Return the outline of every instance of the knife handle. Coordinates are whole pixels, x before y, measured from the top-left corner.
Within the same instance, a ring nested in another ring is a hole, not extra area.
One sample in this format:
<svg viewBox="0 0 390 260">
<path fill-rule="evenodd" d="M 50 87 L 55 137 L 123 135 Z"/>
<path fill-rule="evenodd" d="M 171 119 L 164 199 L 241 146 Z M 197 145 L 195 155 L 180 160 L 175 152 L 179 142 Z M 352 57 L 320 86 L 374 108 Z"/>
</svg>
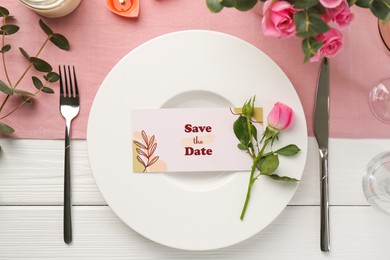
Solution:
<svg viewBox="0 0 390 260">
<path fill-rule="evenodd" d="M 321 224 L 320 237 L 321 239 L 320 243 L 321 247 L 321 251 L 326 252 L 330 251 L 330 241 L 329 218 L 329 200 L 328 177 L 328 149 L 319 149 L 320 155 L 320 198 Z"/>
</svg>

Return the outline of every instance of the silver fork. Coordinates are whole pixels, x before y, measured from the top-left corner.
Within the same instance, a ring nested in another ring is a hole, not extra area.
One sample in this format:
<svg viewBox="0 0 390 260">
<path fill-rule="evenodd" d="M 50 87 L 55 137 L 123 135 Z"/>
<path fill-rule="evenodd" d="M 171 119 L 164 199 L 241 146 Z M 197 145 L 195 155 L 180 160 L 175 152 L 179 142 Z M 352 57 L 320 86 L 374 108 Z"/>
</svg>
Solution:
<svg viewBox="0 0 390 260">
<path fill-rule="evenodd" d="M 73 71 L 73 75 L 72 77 L 70 66 L 63 66 L 63 75 L 61 71 L 61 66 L 59 66 L 60 84 L 60 111 L 63 117 L 66 121 L 65 138 L 65 154 L 64 177 L 64 205 L 63 234 L 65 243 L 70 244 L 72 241 L 71 197 L 71 182 L 70 159 L 70 137 L 71 123 L 74 118 L 78 115 L 79 111 L 79 105 L 80 105 L 78 88 L 74 66 L 72 67 Z"/>
</svg>

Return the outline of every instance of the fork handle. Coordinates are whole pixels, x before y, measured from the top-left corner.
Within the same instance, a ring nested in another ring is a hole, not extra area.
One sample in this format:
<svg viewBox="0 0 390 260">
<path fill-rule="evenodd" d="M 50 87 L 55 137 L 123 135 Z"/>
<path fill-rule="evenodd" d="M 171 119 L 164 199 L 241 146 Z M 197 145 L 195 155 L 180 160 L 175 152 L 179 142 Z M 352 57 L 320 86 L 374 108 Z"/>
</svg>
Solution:
<svg viewBox="0 0 390 260">
<path fill-rule="evenodd" d="M 65 150 L 64 181 L 64 217 L 63 228 L 64 242 L 68 244 L 72 243 L 72 234 L 71 201 L 71 181 L 70 158 L 70 121 L 66 120 L 65 139 Z"/>
</svg>

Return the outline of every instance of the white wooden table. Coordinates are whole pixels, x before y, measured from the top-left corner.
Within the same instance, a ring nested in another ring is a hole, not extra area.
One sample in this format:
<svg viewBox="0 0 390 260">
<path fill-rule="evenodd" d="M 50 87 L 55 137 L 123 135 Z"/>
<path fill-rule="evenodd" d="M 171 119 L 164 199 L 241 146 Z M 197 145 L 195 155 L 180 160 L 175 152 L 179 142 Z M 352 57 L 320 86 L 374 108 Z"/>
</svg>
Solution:
<svg viewBox="0 0 390 260">
<path fill-rule="evenodd" d="M 320 217 L 319 198 L 319 171 L 317 147 L 314 137 L 310 137 L 307 162 L 301 182 L 295 195 L 281 215 L 265 229 L 253 237 L 239 244 L 219 250 L 207 251 L 185 251 L 169 248 L 155 243 L 139 235 L 122 222 L 112 211 L 98 190 L 89 167 L 85 140 L 72 141 L 73 199 L 73 224 L 74 240 L 72 245 L 66 245 L 62 238 L 63 172 L 63 140 L 25 140 L 5 139 L 0 140 L 3 149 L 0 155 L 0 259 L 184 259 L 390 259 L 390 217 L 374 209 L 368 205 L 363 194 L 361 182 L 364 169 L 371 158 L 390 147 L 390 140 L 360 139 L 330 139 L 330 193 L 331 253 L 321 253 L 319 246 Z"/>
</svg>

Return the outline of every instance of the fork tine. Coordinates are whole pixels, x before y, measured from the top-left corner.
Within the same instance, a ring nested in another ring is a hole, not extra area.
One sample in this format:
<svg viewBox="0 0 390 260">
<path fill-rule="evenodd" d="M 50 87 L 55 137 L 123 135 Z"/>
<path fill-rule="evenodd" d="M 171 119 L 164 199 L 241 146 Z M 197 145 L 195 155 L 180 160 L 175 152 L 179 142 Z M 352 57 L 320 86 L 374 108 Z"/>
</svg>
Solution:
<svg viewBox="0 0 390 260">
<path fill-rule="evenodd" d="M 70 93 L 70 97 L 74 97 L 73 92 L 73 82 L 70 69 L 70 67 L 68 64 L 68 69 L 69 85 Z"/>
<path fill-rule="evenodd" d="M 68 83 L 68 79 L 66 71 L 66 69 L 65 64 L 63 67 L 64 71 L 65 87 L 65 96 L 68 97 L 69 93 L 68 87 L 69 89 Z"/>
<path fill-rule="evenodd" d="M 59 64 L 59 70 L 60 84 L 60 95 L 64 95 L 64 93 L 63 80 L 61 71 L 61 67 Z"/>
<path fill-rule="evenodd" d="M 75 90 L 76 97 L 79 95 L 78 88 L 77 80 L 75 71 L 75 67 L 73 65 L 73 76 L 74 80 Z"/>
</svg>

